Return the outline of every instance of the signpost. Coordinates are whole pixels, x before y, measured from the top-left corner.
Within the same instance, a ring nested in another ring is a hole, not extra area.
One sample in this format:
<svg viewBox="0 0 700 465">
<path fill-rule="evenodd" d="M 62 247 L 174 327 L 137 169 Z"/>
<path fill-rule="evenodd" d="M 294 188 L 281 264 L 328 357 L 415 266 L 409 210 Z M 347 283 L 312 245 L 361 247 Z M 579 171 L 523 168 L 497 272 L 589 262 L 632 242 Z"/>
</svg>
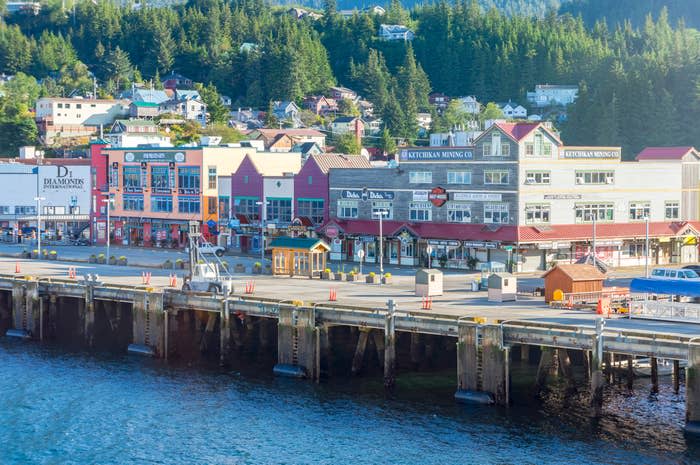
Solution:
<svg viewBox="0 0 700 465">
<path fill-rule="evenodd" d="M 359 274 L 362 275 L 363 257 L 364 259 L 365 253 L 363 249 L 359 249 L 356 253 L 360 261 L 360 263 Z"/>
<path fill-rule="evenodd" d="M 428 269 L 432 268 L 431 267 L 431 262 L 432 258 L 431 255 L 433 251 L 433 247 L 430 245 L 428 245 L 426 249 L 428 256 Z"/>
</svg>

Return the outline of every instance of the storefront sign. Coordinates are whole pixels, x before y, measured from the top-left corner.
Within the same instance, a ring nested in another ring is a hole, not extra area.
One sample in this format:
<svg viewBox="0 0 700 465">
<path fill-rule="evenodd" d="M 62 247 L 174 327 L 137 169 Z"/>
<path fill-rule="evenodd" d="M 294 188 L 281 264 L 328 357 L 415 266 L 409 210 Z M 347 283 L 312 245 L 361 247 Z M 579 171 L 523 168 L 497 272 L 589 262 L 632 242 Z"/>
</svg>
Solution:
<svg viewBox="0 0 700 465">
<path fill-rule="evenodd" d="M 545 194 L 544 197 L 545 200 L 570 200 L 572 199 L 577 200 L 582 198 L 582 194 Z"/>
<path fill-rule="evenodd" d="M 398 237 L 403 244 L 405 244 L 412 240 L 413 238 L 409 232 L 404 230 L 398 236 Z"/>
<path fill-rule="evenodd" d="M 443 149 L 433 148 L 431 149 L 403 149 L 400 153 L 400 161 L 450 161 L 473 160 L 473 151 L 466 149 L 447 148 Z"/>
<path fill-rule="evenodd" d="M 44 191 L 75 190 L 84 190 L 86 186 L 86 179 L 79 177 L 74 177 L 73 170 L 70 170 L 67 166 L 56 166 L 57 171 L 54 176 L 49 175 L 43 177 L 41 186 Z"/>
<path fill-rule="evenodd" d="M 440 187 L 435 187 L 430 191 L 428 195 L 428 199 L 434 206 L 439 207 L 443 206 L 447 202 L 448 198 L 447 192 L 444 188 Z"/>
<path fill-rule="evenodd" d="M 186 157 L 184 152 L 126 152 L 124 156 L 124 162 L 173 162 L 182 163 L 186 161 Z"/>
<path fill-rule="evenodd" d="M 459 247 L 461 245 L 460 241 L 452 240 L 428 240 L 427 243 L 433 246 L 448 247 L 455 248 Z"/>
<path fill-rule="evenodd" d="M 621 149 L 601 149 L 581 147 L 579 148 L 571 148 L 569 149 L 565 148 L 562 152 L 562 158 L 567 159 L 616 159 L 621 157 Z"/>
<path fill-rule="evenodd" d="M 358 239 L 362 242 L 365 242 L 370 243 L 375 241 L 375 237 L 373 236 L 362 236 Z"/>
<path fill-rule="evenodd" d="M 364 190 L 351 190 L 345 189 L 341 191 L 341 198 L 345 199 L 366 200 L 394 200 L 396 194 L 392 191 L 386 191 Z"/>
<path fill-rule="evenodd" d="M 466 241 L 462 243 L 462 246 L 466 248 L 480 248 L 493 249 L 497 248 L 498 243 L 486 242 L 475 242 L 471 241 L 471 242 Z"/>
<path fill-rule="evenodd" d="M 497 193 L 480 193 L 458 192 L 454 192 L 450 194 L 451 200 L 456 201 L 490 201 L 498 202 L 502 201 L 502 195 Z"/>
<path fill-rule="evenodd" d="M 337 237 L 339 232 L 337 227 L 331 226 L 330 226 L 326 228 L 325 234 L 327 237 L 332 239 Z"/>
<path fill-rule="evenodd" d="M 426 190 L 416 190 L 412 191 L 412 201 L 417 202 L 427 202 L 428 200 L 430 191 Z"/>
</svg>

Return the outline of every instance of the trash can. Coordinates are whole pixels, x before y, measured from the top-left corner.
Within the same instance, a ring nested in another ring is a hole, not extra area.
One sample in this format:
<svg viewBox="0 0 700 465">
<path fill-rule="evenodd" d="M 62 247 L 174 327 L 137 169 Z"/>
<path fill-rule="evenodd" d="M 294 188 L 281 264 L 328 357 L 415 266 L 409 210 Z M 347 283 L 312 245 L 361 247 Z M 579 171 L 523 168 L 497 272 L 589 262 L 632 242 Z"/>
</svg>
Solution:
<svg viewBox="0 0 700 465">
<path fill-rule="evenodd" d="M 470 282 L 471 286 L 471 290 L 472 292 L 476 292 L 479 291 L 480 284 L 478 280 L 473 280 Z"/>
</svg>

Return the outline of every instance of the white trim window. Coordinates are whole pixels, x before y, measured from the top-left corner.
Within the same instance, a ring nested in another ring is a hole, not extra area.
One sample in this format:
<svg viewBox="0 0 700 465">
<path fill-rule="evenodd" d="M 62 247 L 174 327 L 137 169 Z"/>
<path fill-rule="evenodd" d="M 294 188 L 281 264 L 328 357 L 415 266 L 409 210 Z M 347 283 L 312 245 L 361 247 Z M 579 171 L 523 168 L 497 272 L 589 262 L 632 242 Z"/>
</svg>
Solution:
<svg viewBox="0 0 700 465">
<path fill-rule="evenodd" d="M 338 200 L 337 208 L 339 218 L 358 218 L 359 211 L 358 208 L 358 202 L 353 200 Z"/>
<path fill-rule="evenodd" d="M 508 203 L 485 203 L 484 206 L 484 224 L 505 224 L 509 222 L 509 207 Z"/>
<path fill-rule="evenodd" d="M 576 184 L 592 185 L 614 184 L 614 171 L 576 171 L 575 174 L 576 180 L 575 178 Z"/>
<path fill-rule="evenodd" d="M 432 172 L 428 171 L 413 171 L 409 173 L 409 184 L 432 184 Z"/>
<path fill-rule="evenodd" d="M 410 202 L 409 205 L 409 219 L 412 221 L 432 221 L 432 204 L 429 202 Z"/>
<path fill-rule="evenodd" d="M 525 176 L 525 184 L 532 185 L 549 185 L 551 182 L 551 171 L 526 171 Z"/>
<path fill-rule="evenodd" d="M 629 206 L 629 220 L 643 220 L 650 217 L 650 202 L 646 201 L 647 202 L 631 202 Z"/>
<path fill-rule="evenodd" d="M 664 206 L 665 214 L 665 219 L 680 219 L 680 203 L 677 201 L 666 201 Z"/>
<path fill-rule="evenodd" d="M 459 202 L 449 202 L 447 206 L 447 221 L 453 223 L 471 223 L 471 204 L 467 203 Z"/>
<path fill-rule="evenodd" d="M 526 218 L 526 224 L 546 224 L 550 223 L 551 219 L 551 204 L 527 204 L 525 208 Z"/>
<path fill-rule="evenodd" d="M 467 185 L 471 184 L 472 176 L 471 171 L 447 171 L 447 184 L 458 184 Z"/>
<path fill-rule="evenodd" d="M 597 203 L 595 204 L 579 204 L 575 205 L 575 219 L 576 223 L 591 223 L 594 219 L 598 222 L 610 222 L 614 221 L 614 203 Z"/>
<path fill-rule="evenodd" d="M 507 185 L 509 182 L 509 172 L 501 170 L 484 170 L 484 185 Z"/>
<path fill-rule="evenodd" d="M 372 218 L 378 218 L 379 212 L 383 211 L 387 212 L 383 217 L 383 219 L 393 219 L 393 201 L 372 201 Z"/>
</svg>

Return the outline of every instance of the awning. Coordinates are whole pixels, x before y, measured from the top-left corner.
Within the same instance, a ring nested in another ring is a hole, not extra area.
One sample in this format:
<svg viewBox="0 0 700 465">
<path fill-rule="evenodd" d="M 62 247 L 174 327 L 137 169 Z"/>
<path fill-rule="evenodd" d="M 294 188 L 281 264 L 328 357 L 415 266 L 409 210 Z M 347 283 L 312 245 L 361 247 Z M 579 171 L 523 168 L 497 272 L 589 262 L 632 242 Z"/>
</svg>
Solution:
<svg viewBox="0 0 700 465">
<path fill-rule="evenodd" d="M 675 295 L 693 297 L 700 297 L 700 281 L 695 281 L 683 279 L 671 279 L 667 280 L 644 278 L 634 278 L 630 284 L 630 291 L 638 293 L 648 293 L 666 295 Z"/>
</svg>

